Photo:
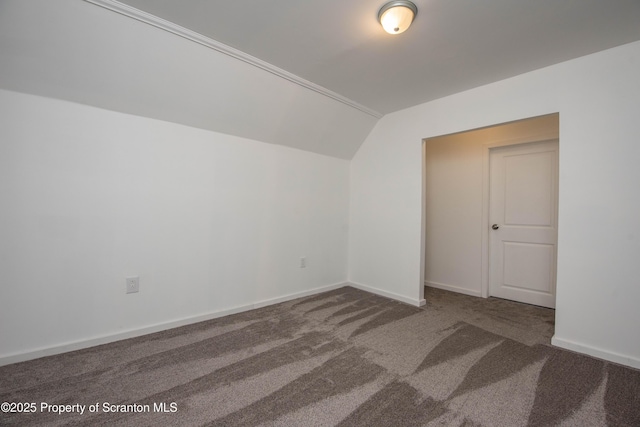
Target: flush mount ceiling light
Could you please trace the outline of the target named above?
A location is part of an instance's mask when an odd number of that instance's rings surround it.
[[[415,4],[410,1],[399,0],[386,3],[380,10],[378,15],[378,19],[385,31],[391,34],[400,34],[408,29],[417,14],[417,8]]]

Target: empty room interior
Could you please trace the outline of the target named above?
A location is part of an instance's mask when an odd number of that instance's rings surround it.
[[[640,77],[640,2],[633,0],[342,1],[0,0],[0,425],[489,426],[640,426]]]

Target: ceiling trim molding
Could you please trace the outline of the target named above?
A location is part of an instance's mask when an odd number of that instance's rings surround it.
[[[87,2],[107,9],[128,17],[153,26],[209,48],[239,60],[303,87],[342,103],[378,119],[384,115],[328,89],[316,84],[234,48],[198,33],[168,21],[115,0],[84,0]]]

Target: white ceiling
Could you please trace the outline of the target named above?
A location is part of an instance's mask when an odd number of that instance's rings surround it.
[[[412,28],[397,37],[386,34],[376,20],[382,0],[55,0],[0,0],[0,88],[49,97],[276,144],[348,160],[352,158],[382,115],[468,89],[640,39],[640,0],[414,0],[420,10]]]
[[[640,0],[413,0],[419,10],[416,20],[406,33],[394,36],[384,33],[377,21],[377,12],[386,0],[243,0],[221,1],[187,0],[120,0],[124,3],[233,47],[348,98],[373,110],[385,114],[451,94],[640,39]]]

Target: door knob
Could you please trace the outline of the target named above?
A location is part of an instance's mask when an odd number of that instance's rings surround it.
[[[499,228],[499,226],[497,224],[493,224],[491,228],[494,230],[500,229]]]

